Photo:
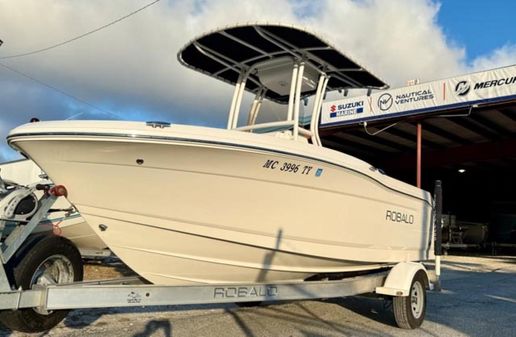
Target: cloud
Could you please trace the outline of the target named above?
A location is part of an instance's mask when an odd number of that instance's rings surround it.
[[[456,73],[461,70],[461,63],[464,57],[464,50],[455,46],[447,40],[436,21],[439,5],[429,1],[343,1],[332,3],[331,10],[323,11],[320,16],[312,19],[314,26],[320,22],[328,37],[332,39],[341,50],[353,57],[370,70],[379,75],[393,86],[400,86],[405,84],[407,80],[418,78],[425,81]]]
[[[471,71],[482,71],[512,64],[516,64],[516,45],[506,45],[502,47],[495,50],[488,55],[481,56],[473,61],[470,67]]]
[[[414,77],[424,81],[456,75],[473,69],[514,62],[514,46],[507,46],[468,65],[465,60],[466,50],[446,37],[436,19],[439,9],[438,2],[427,0],[329,0],[316,2],[304,0],[269,0],[253,1],[231,0],[164,0],[125,20],[65,46],[32,56],[0,61],[86,101],[101,109],[114,112],[119,118],[133,120],[159,119],[179,123],[224,126],[232,92],[231,86],[182,67],[177,61],[176,53],[188,41],[204,32],[236,23],[262,21],[298,24],[322,35],[332,44],[393,86],[401,86]],[[0,56],[41,48],[86,32],[134,10],[149,2],[141,0],[100,0],[56,2],[51,0],[0,1],[0,20],[2,24]],[[4,139],[8,130],[36,115],[43,120],[68,118],[77,115],[81,118],[109,119],[113,117],[6,70],[0,67],[0,138]],[[249,104],[250,98],[246,97],[245,104]]]

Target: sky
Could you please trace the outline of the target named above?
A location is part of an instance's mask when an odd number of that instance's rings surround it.
[[[23,57],[1,59],[6,56],[44,48],[93,30],[148,4],[152,0],[67,0],[0,0],[0,39],[4,42],[0,49],[0,63],[31,76],[32,80],[0,66],[0,162],[16,159],[20,156],[6,145],[5,138],[9,130],[36,117],[42,120],[83,119],[163,120],[175,123],[224,127],[232,93],[231,86],[183,67],[177,61],[176,52],[194,37],[218,27],[245,22],[279,22],[299,25],[315,32],[347,55],[394,87],[402,86],[409,80],[416,78],[423,82],[508,65],[516,64],[516,27],[512,17],[516,10],[516,2],[497,0],[330,0],[266,0],[256,1],[234,0],[163,0],[128,18],[88,36],[48,51]],[[244,105],[251,99],[247,94]]]

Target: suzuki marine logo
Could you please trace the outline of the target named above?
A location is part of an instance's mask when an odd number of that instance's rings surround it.
[[[471,88],[470,83],[467,81],[463,80],[463,81],[458,82],[455,88],[455,91],[456,95],[460,96],[464,96],[468,94]]]
[[[333,105],[330,107],[330,111],[333,112],[335,112],[337,107],[335,106],[337,105]]]
[[[383,93],[379,98],[377,103],[380,110],[385,111],[391,108],[392,105],[394,100],[393,99],[392,95],[388,93]]]

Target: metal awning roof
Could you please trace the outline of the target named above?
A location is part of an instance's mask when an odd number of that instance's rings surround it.
[[[248,24],[228,27],[211,32],[194,39],[183,47],[178,54],[178,60],[184,65],[190,68],[234,85],[237,81],[242,70],[247,69],[261,62],[288,56],[297,59],[302,59],[313,68],[324,72],[330,76],[327,91],[350,88],[366,88],[383,89],[387,88],[386,83],[340,52],[322,39],[311,33],[299,28],[278,24]],[[251,73],[246,84],[246,90],[256,94],[262,86],[256,73]],[[283,104],[288,103],[288,95],[281,95],[269,90],[265,94],[265,98]],[[315,90],[302,92],[302,98],[314,94]]]
[[[323,104],[322,124],[319,130],[323,144],[363,159],[390,172],[410,170],[415,166],[416,146],[416,124],[422,124],[422,164],[425,169],[444,169],[473,167],[477,170],[492,166],[501,169],[514,167],[516,156],[516,65],[507,66],[378,92],[365,96],[349,97]]]
[[[387,121],[370,121],[366,129],[364,125],[354,124],[320,130],[323,144],[327,146],[363,159],[391,173],[406,170],[415,171],[416,139],[416,124],[422,123],[423,168],[428,169],[449,169],[461,167],[489,168],[498,170],[513,169],[516,164],[516,99],[502,104],[485,105],[471,110],[467,109],[451,110],[444,114],[439,113],[428,115],[394,119]],[[373,134],[385,128],[385,130],[373,136]]]

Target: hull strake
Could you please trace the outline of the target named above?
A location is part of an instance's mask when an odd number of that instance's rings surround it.
[[[354,268],[377,268],[379,264],[428,259],[430,207],[419,199],[387,189],[358,173],[306,158],[247,148],[237,148],[212,144],[194,144],[187,142],[147,142],[98,139],[57,141],[40,139],[36,141],[17,142],[17,146],[33,157],[55,180],[69,187],[70,197],[93,228],[120,258],[136,271],[154,283],[171,284],[195,282],[242,282],[258,280],[266,275],[265,281],[302,279],[314,273],[344,271]],[[263,167],[269,160],[313,167],[312,174],[305,175]],[[386,221],[386,210],[413,215],[413,223]],[[99,231],[98,224],[107,224],[107,231]],[[136,159],[144,159],[142,166],[136,163]],[[307,256],[315,265],[306,263]],[[323,172],[317,177],[317,169]]]

